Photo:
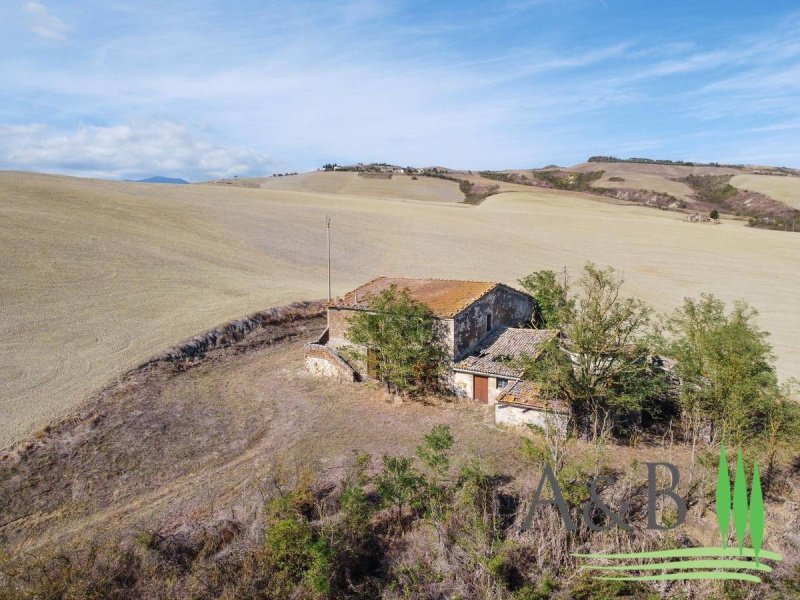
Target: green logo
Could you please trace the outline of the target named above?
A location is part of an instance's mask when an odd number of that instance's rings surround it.
[[[762,549],[764,530],[764,509],[758,465],[754,463],[752,483],[748,502],[747,484],[741,450],[738,454],[732,494],[724,445],[720,453],[715,504],[721,539],[721,547],[703,547],[633,553],[603,554],[572,554],[584,560],[583,569],[605,572],[609,574],[595,576],[596,579],[625,581],[708,580],[735,580],[760,583],[760,577],[752,572],[769,573],[773,569],[764,560],[781,561],[782,557],[777,553]],[[728,548],[728,537],[732,517],[737,546]],[[663,571],[657,574],[631,575],[627,572],[642,572]],[[744,547],[749,520],[750,547]],[[610,562],[614,564],[592,565],[593,561]]]

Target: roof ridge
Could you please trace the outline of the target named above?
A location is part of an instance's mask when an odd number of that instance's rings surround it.
[[[490,280],[476,279],[443,278],[441,277],[429,277],[419,276],[421,277],[405,276],[381,276],[374,279],[379,279],[383,278],[388,279],[400,279],[423,280],[451,282],[468,283],[483,283],[497,285],[506,285],[499,282]]]

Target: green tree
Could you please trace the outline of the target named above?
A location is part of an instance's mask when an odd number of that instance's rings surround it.
[[[719,213],[717,209],[712,209],[709,215],[711,219],[715,220],[719,218]]]
[[[665,378],[653,363],[651,345],[652,310],[640,300],[621,296],[622,281],[612,268],[600,269],[588,262],[578,283],[580,294],[566,299],[561,326],[565,337],[551,341],[536,359],[524,359],[525,376],[538,382],[541,394],[546,398],[568,402],[576,425],[593,439],[604,436],[614,427],[620,432],[624,432],[626,423],[637,416],[642,409],[652,409],[653,401],[665,393]]]
[[[563,281],[560,281],[554,272],[549,270],[541,270],[528,275],[518,282],[536,299],[532,319],[533,325],[538,328],[548,328],[557,329],[563,326],[570,313],[574,310],[575,300],[569,297],[569,285],[565,274]]]
[[[397,393],[416,393],[440,387],[449,359],[441,324],[427,307],[411,297],[408,289],[399,290],[395,285],[371,298],[368,311],[360,312],[349,319],[348,339],[352,342],[374,352],[379,379],[385,382],[388,390]]]
[[[429,469],[437,479],[442,479],[447,473],[449,466],[449,451],[452,447],[454,440],[451,432],[449,426],[440,424],[433,427],[431,433],[423,436],[423,444],[416,447],[416,454]]]
[[[292,515],[285,518],[278,519],[267,528],[264,535],[265,544],[270,556],[270,562],[276,573],[274,584],[278,590],[289,592],[304,578],[314,559],[314,548],[313,530],[310,524],[302,517],[298,515]]]
[[[421,497],[420,493],[426,483],[425,479],[413,468],[411,459],[407,457],[395,457],[383,456],[383,471],[378,477],[376,483],[378,492],[384,502],[395,507],[397,522],[402,524],[403,510],[407,507],[419,508]]]
[[[423,436],[423,443],[416,448],[416,454],[427,469],[430,477],[425,486],[427,512],[437,518],[446,514],[449,501],[447,490],[444,481],[448,473],[450,465],[449,453],[454,441],[450,428],[446,425],[435,425],[430,434]]]
[[[679,400],[685,425],[695,440],[701,433],[712,443],[724,441],[735,447],[756,434],[760,434],[769,422],[780,430],[786,416],[776,410],[781,395],[774,365],[775,359],[765,333],[755,323],[756,311],[743,302],[736,302],[728,314],[723,302],[711,295],[704,294],[698,299],[685,299],[683,307],[675,312],[667,321],[668,340],[665,351],[677,361],[675,370],[679,380]]]

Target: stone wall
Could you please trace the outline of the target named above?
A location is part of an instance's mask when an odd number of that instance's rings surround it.
[[[332,377],[342,381],[354,382],[360,380],[359,374],[333,350],[329,347],[317,344],[307,344],[305,348],[305,367],[311,374],[323,376]]]
[[[566,433],[569,419],[569,414],[543,410],[515,405],[500,403],[495,404],[495,423],[515,426],[536,425],[545,429],[552,427],[557,427],[561,432]]]
[[[455,361],[460,360],[474,351],[487,334],[486,325],[486,316],[491,313],[492,329],[501,326],[515,327],[530,321],[533,308],[533,298],[506,286],[500,285],[488,293],[472,305],[457,315],[454,320],[454,348]]]
[[[363,311],[344,308],[330,307],[328,310],[328,317],[329,345],[337,347],[351,344],[347,339],[347,332],[349,327],[348,320],[354,315]],[[450,356],[453,357],[454,324],[453,319],[436,319],[442,329],[442,334]]]
[[[329,307],[327,312],[328,316],[328,323],[329,339],[339,344],[343,343],[346,339],[346,335],[349,327],[348,322],[349,318],[360,311],[342,308]]]

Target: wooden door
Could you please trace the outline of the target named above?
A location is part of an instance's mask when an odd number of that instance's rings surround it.
[[[480,375],[473,375],[473,398],[483,403],[488,403],[488,377],[478,376]]]

